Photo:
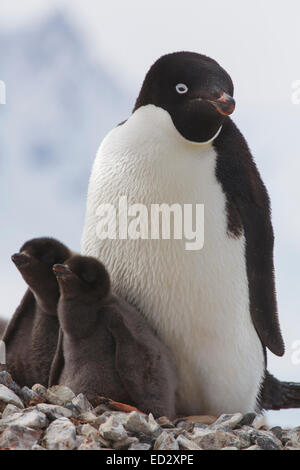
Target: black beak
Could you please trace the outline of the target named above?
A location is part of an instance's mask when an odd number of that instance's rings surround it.
[[[20,267],[28,263],[30,259],[31,258],[27,255],[23,253],[15,253],[17,254],[13,254],[11,257],[12,260],[17,267]]]
[[[231,115],[235,108],[235,101],[231,96],[224,92],[223,92],[221,96],[218,98],[212,100],[208,100],[218,111],[220,113],[223,115]]]
[[[56,276],[65,276],[67,277],[72,276],[76,276],[68,266],[61,264],[55,264],[52,268],[53,271]]]

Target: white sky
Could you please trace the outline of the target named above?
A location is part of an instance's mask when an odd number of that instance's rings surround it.
[[[206,53],[220,62],[235,79],[237,92],[244,100],[270,102],[290,99],[290,90],[291,82],[300,76],[299,46],[300,42],[300,2],[296,0],[285,2],[281,0],[252,0],[247,2],[239,0],[209,0],[154,0],[149,1],[137,0],[1,0],[0,9],[0,29],[17,28],[24,23],[58,8],[65,10],[77,20],[79,27],[85,29],[90,39],[95,56],[101,57],[111,69],[121,71],[127,84],[140,83],[149,65],[160,55],[167,52],[186,49]],[[250,82],[245,77],[251,77]]]
[[[134,97],[150,65],[162,54],[177,50],[190,50],[204,53],[216,59],[230,74],[235,84],[235,94],[237,105],[233,118],[240,126],[252,149],[271,195],[278,256],[277,274],[279,299],[283,306],[281,316],[289,349],[293,340],[300,339],[299,322],[295,325],[291,319],[300,311],[300,303],[295,292],[297,281],[299,290],[300,234],[300,219],[299,215],[300,191],[299,179],[300,155],[299,133],[294,131],[300,128],[300,107],[291,103],[291,88],[293,81],[300,79],[300,0],[251,0],[246,1],[236,0],[150,0],[0,0],[0,30],[16,29],[57,9],[65,10],[86,34],[93,57],[103,63],[113,73],[115,77]],[[270,356],[270,362],[275,372],[285,366],[295,380],[300,380],[300,368],[291,367],[288,355],[282,360]],[[296,279],[291,297],[282,287],[289,271],[291,278]],[[288,268],[283,266],[285,257]]]

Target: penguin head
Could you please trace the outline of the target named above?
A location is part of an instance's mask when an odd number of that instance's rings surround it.
[[[142,106],[151,104],[162,108],[169,113],[176,129],[187,140],[198,143],[210,141],[218,132],[227,116],[233,112],[235,105],[233,97],[233,83],[227,72],[215,61],[207,56],[191,52],[176,52],[161,57],[152,65],[145,78],[134,108],[133,112]]]
[[[60,287],[61,293],[65,297],[81,299],[90,302],[95,302],[100,301],[108,295],[110,291],[110,280],[109,275],[104,265],[94,258],[75,255],[70,258],[63,264],[55,264],[53,267],[53,271],[57,278]]]
[[[52,271],[52,266],[56,263],[62,263],[70,256],[70,252],[67,247],[55,239],[45,237],[43,238],[38,238],[32,239],[23,244],[19,252],[14,254],[11,258],[14,263],[22,275],[24,279],[30,286],[34,285],[38,282],[41,282],[45,280],[55,281]]]

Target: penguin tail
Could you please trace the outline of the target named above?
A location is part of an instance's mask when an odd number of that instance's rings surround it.
[[[300,408],[300,383],[292,382],[287,382],[281,381],[277,379],[267,371],[266,372],[265,381],[263,387],[261,395],[261,405],[263,409],[268,410],[274,410],[296,408]]]

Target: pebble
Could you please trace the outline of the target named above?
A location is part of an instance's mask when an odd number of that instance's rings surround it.
[[[177,442],[181,450],[202,450],[196,443],[186,437],[182,435],[179,435],[177,439]]]
[[[6,418],[11,415],[17,412],[20,412],[20,408],[17,407],[17,406],[10,404],[8,404],[5,408],[2,414],[2,419]]]
[[[285,435],[283,439],[285,444],[285,447],[292,447],[296,449],[300,449],[300,429],[299,427],[292,430],[289,430]]]
[[[43,443],[48,450],[72,450],[76,448],[77,441],[76,440],[76,429],[74,424],[67,418],[63,417],[57,419],[51,423],[46,431],[45,435],[43,439]]]
[[[47,450],[38,444],[34,444],[31,448],[31,450]]]
[[[22,388],[19,395],[26,406],[33,406],[39,403],[43,402],[43,399],[36,393],[31,389],[30,389],[26,386]]]
[[[47,427],[48,421],[46,415],[33,408],[33,409],[30,408],[23,411],[12,414],[7,417],[0,420],[0,432],[4,430],[9,426],[15,425],[21,427],[25,427],[35,429],[42,429]]]
[[[131,444],[134,444],[139,443],[138,439],[135,437],[133,437],[127,436],[125,439],[118,441],[112,443],[112,445],[113,449],[118,450],[123,450],[128,449]]]
[[[129,450],[140,450],[144,451],[145,450],[149,450],[151,449],[151,445],[146,443],[134,443],[130,445]]]
[[[61,400],[64,405],[69,402],[73,402],[71,401],[76,397],[74,393],[66,386],[60,385],[55,385],[57,386],[53,386],[48,390]]]
[[[134,411],[127,415],[126,423],[125,421],[124,426],[128,431],[135,432],[140,432],[147,435],[151,435],[155,436],[159,434],[160,430],[160,426],[153,418],[152,414],[149,414],[148,421],[146,416]]]
[[[21,389],[12,378],[10,374],[6,371],[0,371],[0,384],[4,385],[14,392],[18,395],[21,393]]]
[[[6,428],[0,436],[0,449],[21,450],[27,450],[32,448],[32,446],[36,445],[41,437],[42,431],[30,429],[22,426],[13,425]]]
[[[47,416],[50,421],[52,421],[61,417],[65,417],[68,418],[72,417],[72,411],[64,407],[58,405],[54,405],[42,403],[36,406],[37,410],[43,413]]]
[[[101,436],[105,439],[111,441],[121,441],[127,438],[127,434],[122,423],[120,422],[116,416],[112,415],[106,420],[106,422],[100,425],[99,430]]]
[[[195,429],[191,437],[194,442],[204,450],[216,450],[220,449],[224,447],[232,446],[236,446],[238,439],[233,433],[220,429],[209,429],[203,430],[199,429]]]
[[[165,416],[155,419],[152,414],[147,415],[134,411],[127,413],[115,410],[110,404],[110,400],[103,398],[95,408],[83,394],[75,395],[69,388],[61,385],[49,389],[37,383],[31,388],[18,386],[8,372],[1,370],[0,378],[0,449],[33,450],[113,450],[178,450],[182,451],[209,450],[300,450],[300,427],[284,430],[279,426],[269,429],[262,417],[251,413],[244,415],[240,413],[223,414],[217,418],[206,416],[189,416],[172,421]]]
[[[100,440],[94,437],[89,437],[91,438],[83,438],[83,439],[79,444],[77,441],[78,448],[77,446],[77,450],[99,450],[104,449],[102,448]]]
[[[85,396],[81,393],[72,399],[72,403],[80,412],[81,413],[88,412],[92,410],[92,406]]]
[[[237,413],[233,414],[223,414],[213,423],[213,427],[216,428],[220,426],[221,427],[225,427],[227,426],[233,429],[242,421],[243,417],[244,416],[240,413]]]
[[[165,431],[163,431],[157,438],[154,444],[154,450],[179,450],[179,444],[172,434]]]
[[[6,385],[0,384],[0,411],[2,412],[8,403],[14,405],[19,408],[24,408],[24,406],[21,400],[16,394],[16,393],[7,387]]]
[[[49,403],[52,404],[62,406],[64,405],[64,403],[57,395],[53,393],[41,384],[35,384],[32,388],[33,391],[41,397],[44,401]]]

